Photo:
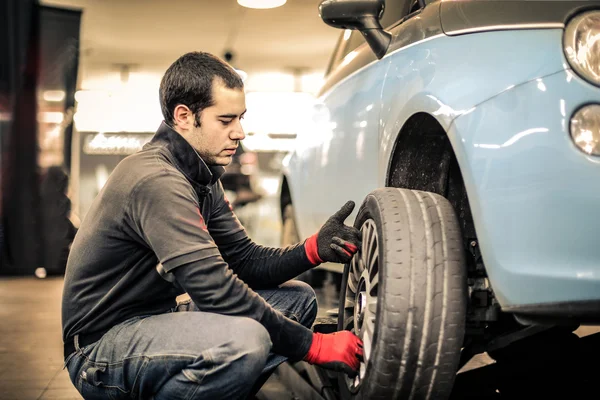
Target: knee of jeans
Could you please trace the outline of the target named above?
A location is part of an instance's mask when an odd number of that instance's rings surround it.
[[[218,346],[212,348],[202,354],[191,364],[185,367],[184,374],[188,381],[199,384],[208,385],[206,378],[208,368],[212,377],[227,376],[230,381],[226,390],[239,391],[251,386],[264,368],[272,346],[269,334],[261,324],[254,320],[240,317],[236,322],[229,327],[234,334],[231,339]],[[238,398],[239,396],[228,395],[220,398]]]
[[[305,305],[305,309],[302,316],[301,321],[297,321],[310,328],[316,317],[318,312],[318,307],[315,290],[308,284],[301,281],[290,281],[285,283],[285,285],[289,285],[297,295],[299,303]]]
[[[292,280],[283,284],[282,287],[294,292],[296,296],[304,300],[305,304],[309,304],[316,300],[316,294],[313,288],[308,284],[304,282],[296,280]]]
[[[316,297],[309,303],[308,309],[305,312],[301,319],[300,323],[309,328],[311,327],[315,320],[317,316],[318,311],[318,307]]]
[[[245,364],[250,363],[247,367],[250,368],[254,366],[262,370],[272,346],[271,340],[266,328],[256,321],[251,319],[244,318],[240,322],[239,331],[240,333],[234,346],[237,353],[244,358]]]

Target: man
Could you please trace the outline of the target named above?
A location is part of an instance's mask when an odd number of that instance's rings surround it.
[[[302,360],[351,374],[356,373],[362,353],[362,341],[348,331],[325,335],[309,331],[317,312],[315,294],[309,286],[291,279],[323,261],[348,263],[360,242],[360,231],[343,224],[355,205],[350,201],[314,235],[303,243],[283,249],[262,247],[252,242],[235,216],[225,196],[219,178],[244,136],[240,122],[246,110],[242,80],[231,67],[210,54],[194,52],[182,56],[169,67],[161,81],[160,96],[164,121],[151,141],[139,152],[126,158],[116,167],[83,220],[72,247],[66,271],[62,307],[66,365],[73,383],[85,398],[224,399],[245,398],[280,362]],[[175,297],[186,292],[192,301],[176,305]]]

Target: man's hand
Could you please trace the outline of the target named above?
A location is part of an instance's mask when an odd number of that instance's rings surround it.
[[[316,265],[323,262],[348,263],[356,252],[361,244],[361,234],[359,230],[353,227],[344,224],[345,219],[351,214],[355,206],[354,201],[348,201],[341,209],[328,219],[318,232],[309,238],[305,243],[306,253],[311,263]]]
[[[324,368],[330,369],[346,373],[351,377],[355,377],[363,357],[363,345],[362,340],[349,331],[341,331],[328,334],[314,333],[311,346],[304,360],[311,364],[319,365]]]

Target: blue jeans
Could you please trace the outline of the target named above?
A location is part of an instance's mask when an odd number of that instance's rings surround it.
[[[133,398],[163,400],[170,399],[244,399],[258,390],[257,383],[262,384],[278,365],[286,361],[285,357],[271,353],[271,340],[265,328],[259,323],[249,318],[229,316],[199,311],[193,302],[186,302],[163,314],[135,317],[113,327],[97,342],[80,348],[75,337],[76,352],[66,358],[65,363],[72,382],[85,399],[120,399]],[[310,328],[317,314],[316,296],[312,288],[303,282],[292,280],[274,289],[256,290],[268,303],[288,317]]]

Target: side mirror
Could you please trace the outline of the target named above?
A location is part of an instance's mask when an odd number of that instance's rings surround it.
[[[323,0],[319,6],[319,12],[322,19],[325,23],[333,27],[341,29],[355,29],[361,32],[378,59],[381,59],[386,53],[391,41],[391,34],[383,30],[380,21],[384,11],[385,5],[385,0]]]

